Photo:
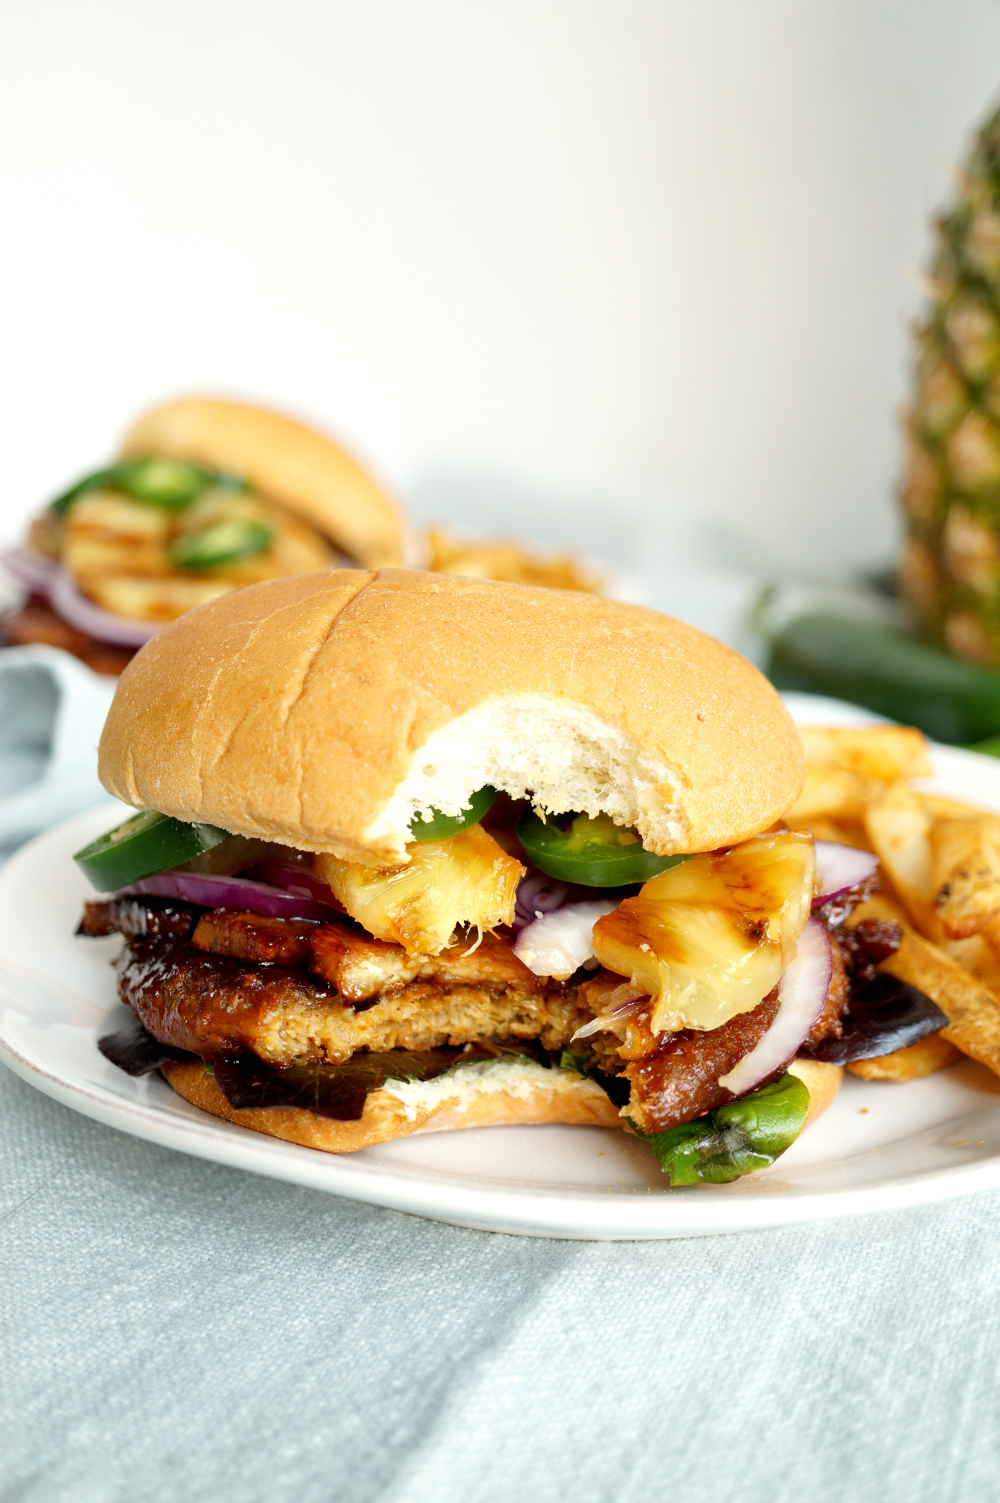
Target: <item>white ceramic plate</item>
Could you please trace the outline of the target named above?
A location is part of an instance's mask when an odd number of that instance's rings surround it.
[[[614,1130],[560,1127],[494,1128],[416,1136],[340,1158],[268,1138],[203,1114],[178,1097],[158,1076],[135,1081],[106,1062],[96,1048],[96,1038],[130,1016],[117,1002],[109,962],[120,941],[73,937],[87,887],[70,860],[72,851],[120,819],[122,806],[110,803],[53,829],[26,847],[0,871],[0,1056],[24,1079],[58,1100],[106,1124],[180,1151],[343,1196],[471,1227],[522,1234],[597,1239],[665,1238],[732,1231],[921,1203],[1000,1185],[1000,1081],[970,1061],[908,1085],[866,1083],[848,1075],[833,1108],[788,1151],[773,1169],[726,1186],[669,1190],[653,1157],[638,1141]],[[935,749],[936,789],[1000,811],[1000,761],[948,748]],[[802,696],[792,704],[799,719],[816,723],[874,718]]]

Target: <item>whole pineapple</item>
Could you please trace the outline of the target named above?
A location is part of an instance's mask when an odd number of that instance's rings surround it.
[[[908,532],[901,574],[903,592],[925,634],[944,642],[953,652],[972,661],[1000,665],[1000,109],[982,127],[962,177],[956,207],[938,220],[939,243],[932,273],[932,303],[919,329],[915,400],[907,418],[909,464],[903,495]]]

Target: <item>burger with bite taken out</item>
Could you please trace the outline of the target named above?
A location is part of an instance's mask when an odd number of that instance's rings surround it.
[[[99,895],[86,905],[81,933],[125,937],[116,965],[119,996],[135,1013],[135,1026],[100,1041],[111,1062],[135,1073],[157,1070],[187,1101],[230,1122],[328,1152],[348,1152],[412,1133],[507,1123],[564,1123],[621,1128],[644,1139],[674,1185],[727,1181],[771,1165],[835,1096],[842,1070],[820,1056],[840,1037],[865,956],[843,941],[843,921],[873,887],[876,861],[866,852],[821,845],[781,822],[801,787],[805,767],[797,732],[778,694],[749,662],[705,634],[649,609],[579,593],[392,569],[349,569],[271,580],[219,597],[168,626],[142,648],[123,674],[101,739],[99,768],[104,787],[140,812],[75,858]]]

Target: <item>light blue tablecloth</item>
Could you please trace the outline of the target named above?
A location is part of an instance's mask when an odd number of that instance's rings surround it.
[[[509,1503],[626,1503],[854,1503],[992,1503],[1000,1493],[1000,1193],[912,1211],[764,1233],[664,1243],[596,1244],[532,1240],[465,1231],[347,1202],[194,1160],[116,1133],[60,1106],[0,1068],[0,1503],[203,1503]],[[0,658],[0,842],[90,802],[83,772],[110,687],[33,650]],[[42,663],[30,696],[5,676]],[[46,774],[46,787],[27,792],[31,774]]]

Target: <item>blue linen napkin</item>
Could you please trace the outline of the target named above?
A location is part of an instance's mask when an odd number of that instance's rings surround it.
[[[21,844],[51,825],[107,799],[96,774],[96,747],[117,680],[97,674],[69,654],[47,646],[10,647],[0,650],[0,862]]]

